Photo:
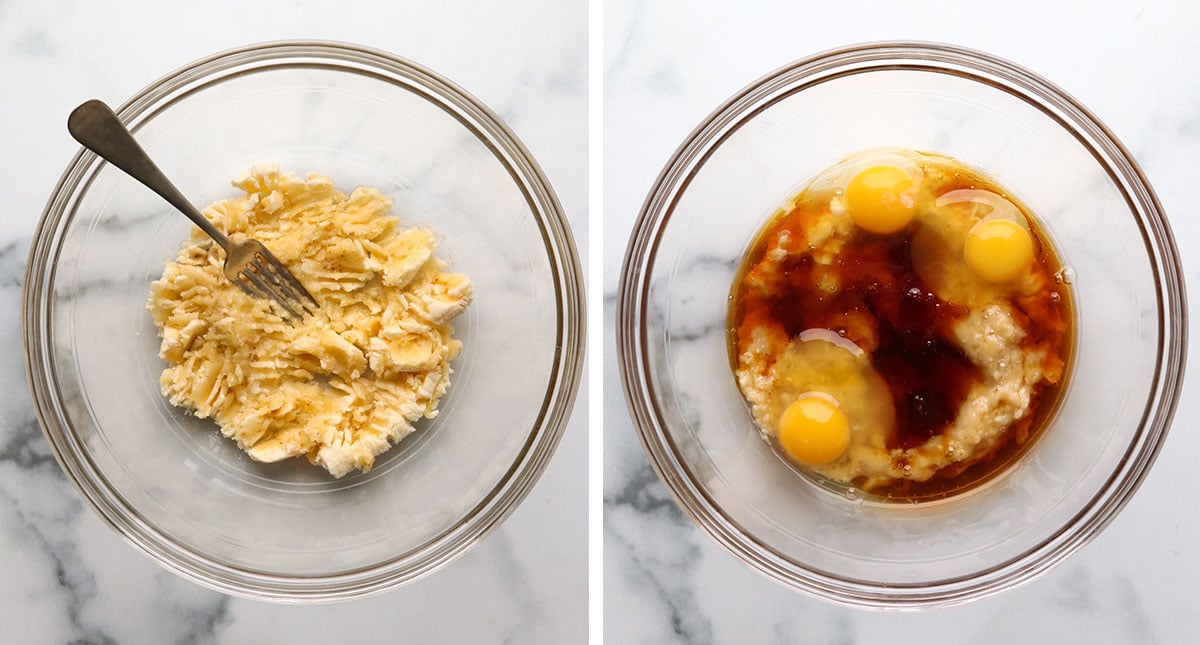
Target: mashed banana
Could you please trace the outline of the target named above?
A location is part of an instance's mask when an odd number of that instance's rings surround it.
[[[147,305],[162,338],[160,356],[170,364],[161,375],[161,389],[171,403],[218,422],[222,432],[257,461],[274,462],[302,454],[338,478],[356,468],[367,472],[377,456],[414,431],[413,422],[436,416],[438,402],[450,384],[451,362],[461,349],[450,323],[472,301],[472,284],[464,274],[445,272],[446,264],[434,256],[435,235],[427,229],[402,227],[399,218],[387,214],[393,202],[373,188],[359,187],[347,195],[337,190],[329,178],[311,173],[304,179],[270,165],[258,165],[232,183],[245,194],[214,204],[203,213],[235,242],[251,236],[265,244],[312,293],[320,305],[315,314],[293,324],[282,318],[267,301],[246,295],[223,276],[224,251],[197,228],[154,285]]]

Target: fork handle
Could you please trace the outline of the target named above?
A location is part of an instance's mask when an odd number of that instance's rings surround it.
[[[102,101],[94,99],[81,104],[73,110],[68,119],[68,130],[72,137],[87,148],[156,193],[185,215],[228,252],[230,244],[229,239],[195,208],[166,177],[135,140],[130,132],[111,109]]]

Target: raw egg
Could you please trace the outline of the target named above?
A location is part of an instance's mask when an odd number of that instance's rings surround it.
[[[1002,283],[1013,281],[1025,273],[1033,260],[1034,254],[1033,242],[1029,233],[1025,228],[1014,222],[1007,219],[992,219],[979,222],[969,231],[964,244],[964,257],[968,265],[975,274],[989,282]]]
[[[819,393],[808,393],[799,397],[786,408],[779,422],[778,439],[782,448],[788,456],[800,463],[811,465],[822,465],[834,461],[846,451],[850,441],[850,425],[846,416],[832,397]]]
[[[915,183],[912,177],[902,169],[888,165],[869,167],[855,175],[847,185],[844,196],[846,212],[859,227],[876,234],[891,234],[903,229],[913,218],[916,212]]]
[[[938,208],[955,204],[964,204],[975,208],[977,212],[970,218],[977,220],[968,231],[963,242],[963,257],[967,265],[976,276],[993,283],[1004,283],[1013,281],[1023,275],[1034,259],[1033,239],[1022,216],[1016,206],[1000,195],[993,192],[973,189],[952,191],[939,197],[936,201]]]
[[[778,353],[771,369],[775,380],[768,397],[775,444],[791,462],[807,465],[821,465],[837,461],[841,455],[852,450],[854,442],[874,431],[889,433],[894,427],[894,406],[888,385],[873,367],[867,354],[857,344],[833,330],[822,328],[811,328],[803,331]]]

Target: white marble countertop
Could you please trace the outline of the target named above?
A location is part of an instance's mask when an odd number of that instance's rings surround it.
[[[358,601],[318,606],[284,606],[231,598],[193,584],[166,571],[122,541],[84,503],[59,470],[35,421],[24,372],[20,326],[21,286],[30,237],[52,188],[78,146],[68,136],[64,122],[72,106],[95,96],[115,105],[171,70],[211,53],[255,42],[299,38],[342,40],[380,48],[419,62],[451,78],[498,112],[532,151],[548,175],[570,217],[587,266],[587,158],[586,3],[543,0],[510,5],[476,2],[405,3],[274,0],[177,4],[135,0],[102,3],[14,0],[0,3],[0,76],[7,80],[0,112],[0,134],[7,152],[2,166],[8,198],[0,225],[0,338],[0,478],[0,643],[348,642],[583,643],[587,630],[586,382],[563,440],[541,481],[508,520],[467,554],[432,575],[394,591]]]
[[[1200,224],[1195,216],[1196,153],[1200,148],[1200,84],[1195,83],[1200,9],[1186,0],[1109,4],[1018,1],[974,11],[967,2],[881,3],[785,3],[762,1],[716,4],[608,0],[605,5],[604,329],[605,503],[605,641],[615,643],[1054,643],[1200,643],[1200,473],[1194,465],[1200,450],[1197,352],[1193,343],[1185,397],[1158,461],[1131,503],[1099,537],[1050,573],[1013,592],[958,608],[915,614],[873,613],[842,608],[788,590],[755,572],[717,546],[682,514],[653,472],[629,420],[616,371],[613,320],[616,285],[627,237],[645,196],[661,167],[694,126],[732,93],[783,64],[832,47],[873,40],[908,39],[943,41],[990,51],[1044,74],[1091,107],[1132,151],[1149,176],[1170,217],[1191,285],[1200,284]]]

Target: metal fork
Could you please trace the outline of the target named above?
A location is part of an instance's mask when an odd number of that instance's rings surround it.
[[[93,99],[82,104],[73,110],[68,119],[68,131],[78,142],[156,193],[185,215],[224,249],[226,256],[223,272],[230,281],[252,297],[265,298],[275,302],[294,320],[311,313],[318,305],[315,299],[304,287],[264,245],[253,239],[235,243],[219,230],[186,199],[153,162],[110,108],[101,101]]]

